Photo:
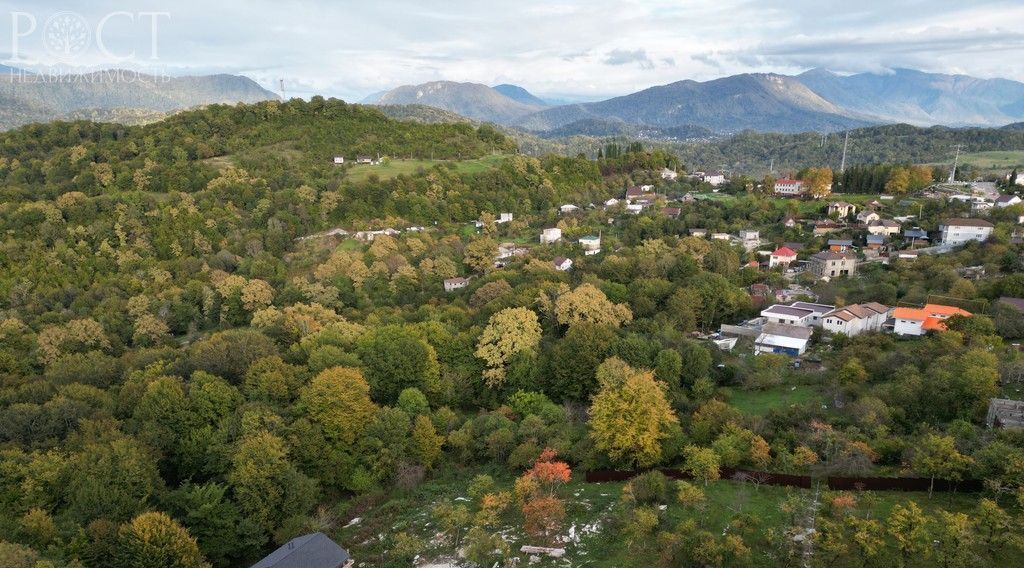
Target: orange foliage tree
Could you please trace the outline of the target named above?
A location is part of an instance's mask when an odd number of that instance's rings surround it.
[[[559,488],[571,479],[571,470],[567,463],[555,460],[557,453],[554,449],[547,448],[542,452],[533,465],[516,483],[516,491],[524,518],[524,527],[527,533],[533,537],[550,541],[561,525],[565,517],[565,509],[564,504],[558,493]]]

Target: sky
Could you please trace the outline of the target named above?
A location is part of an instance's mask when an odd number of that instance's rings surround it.
[[[315,0],[215,0],[54,2],[46,0],[0,1],[0,57],[6,64],[36,69],[137,68],[170,75],[221,73],[243,74],[276,91],[282,79],[288,96],[325,95],[357,101],[372,93],[402,85],[441,80],[520,85],[541,96],[590,101],[685,79],[702,81],[744,72],[798,73],[817,66],[843,73],[882,71],[896,67],[1024,80],[1024,1],[1020,0],[642,0],[533,1],[475,0],[372,0],[359,2]]]

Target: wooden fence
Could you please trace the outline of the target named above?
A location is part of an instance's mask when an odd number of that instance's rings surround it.
[[[825,482],[830,490],[853,490],[928,491],[933,480],[926,478],[895,477],[828,477],[816,478]],[[809,476],[721,467],[720,478],[759,484],[795,487],[810,489],[815,478]],[[626,481],[646,471],[612,470],[594,470],[585,472],[585,482],[592,483]],[[985,488],[982,480],[966,480],[956,481],[936,479],[934,483],[934,491],[943,492],[980,492]],[[670,468],[656,469],[671,479],[693,479],[693,476],[682,470]]]

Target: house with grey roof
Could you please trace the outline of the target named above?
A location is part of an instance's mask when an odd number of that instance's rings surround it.
[[[355,563],[347,551],[321,532],[316,532],[294,538],[256,563],[250,568],[350,568]]]
[[[810,268],[813,273],[820,278],[830,278],[840,276],[849,276],[855,274],[856,270],[856,256],[848,252],[844,252],[822,251],[810,257]]]
[[[769,323],[762,326],[762,331],[755,340],[754,355],[769,353],[774,354],[783,354],[791,356],[798,356],[803,354],[806,350],[813,333],[813,328],[776,323]]]

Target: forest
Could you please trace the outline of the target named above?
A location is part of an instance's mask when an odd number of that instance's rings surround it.
[[[815,338],[817,364],[797,369],[784,356],[721,352],[699,334],[757,314],[749,285],[783,283],[781,272],[750,269],[753,254],[726,242],[686,236],[691,227],[732,232],[755,225],[774,243],[809,237],[779,224],[785,216],[817,205],[746,193],[679,204],[679,217],[595,207],[635,184],[654,184],[667,196],[700,188],[659,178],[662,167],[681,168],[681,160],[667,151],[620,146],[598,158],[517,155],[515,143],[490,126],[396,121],[368,107],[317,98],[197,109],[142,127],[78,122],[31,126],[0,134],[0,563],[13,567],[212,567],[249,565],[294,536],[323,530],[367,566],[402,566],[443,557],[487,567],[528,561],[519,545],[561,546],[602,566],[774,566],[809,558],[815,566],[1000,566],[1024,547],[1024,433],[985,428],[985,409],[993,396],[1020,396],[1024,360],[1013,342],[1024,337],[1024,316],[995,302],[1001,296],[1024,297],[1020,244],[1014,244],[1015,208],[993,213],[994,238],[951,254],[869,267],[865,276],[815,285],[822,302],[918,302],[939,294],[983,306],[974,317],[952,321],[945,333],[907,340],[885,335]],[[984,480],[984,492],[968,494],[782,490],[718,477],[722,467],[811,475],[922,477],[941,481]],[[351,182],[352,158],[337,166],[332,157],[364,155],[436,161],[413,174]],[[624,483],[586,484],[584,474],[596,470],[653,470]],[[306,237],[334,228],[402,230],[362,241],[344,236]],[[456,162],[504,154],[494,169],[463,173]],[[499,243],[530,246],[530,254],[495,266]],[[931,223],[958,205],[905,205]],[[584,235],[601,235],[603,253],[584,257],[574,242]],[[542,227],[562,228],[562,243],[534,245]],[[669,481],[654,468],[681,468],[692,481]],[[467,288],[446,293],[444,280],[468,277]],[[984,280],[967,279],[958,268],[984,266]],[[554,268],[556,255],[575,259],[571,272]],[[581,205],[576,215],[558,215],[564,202]],[[811,510],[818,530],[805,532]]]

